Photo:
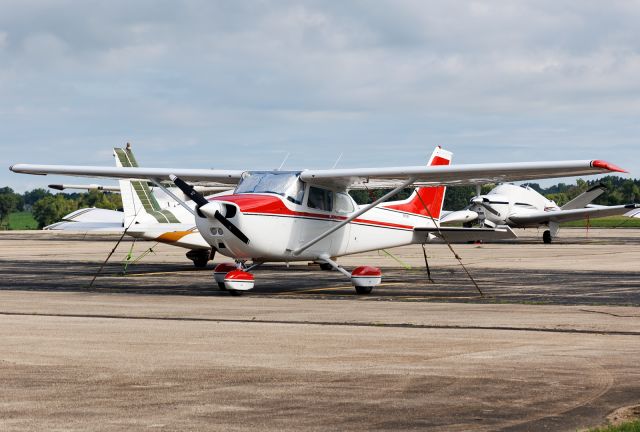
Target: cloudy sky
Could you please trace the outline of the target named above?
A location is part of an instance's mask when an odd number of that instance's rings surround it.
[[[411,1],[393,0],[301,2],[275,1],[128,1],[1,0],[0,21],[0,184],[22,191],[61,179],[12,174],[5,168],[13,162],[112,165],[111,148],[131,141],[141,164],[149,166],[217,168],[276,168],[287,152],[291,153],[284,169],[331,167],[342,152],[341,167],[421,164],[436,144],[454,151],[456,163],[603,158],[628,168],[635,177],[640,177],[640,5],[633,1]]]

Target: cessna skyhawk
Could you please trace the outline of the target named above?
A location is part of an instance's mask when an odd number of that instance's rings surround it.
[[[234,259],[236,263],[217,265],[215,272],[216,281],[233,292],[248,290],[254,288],[254,276],[250,272],[265,262],[317,261],[329,265],[349,278],[358,294],[366,294],[381,282],[382,273],[377,267],[361,266],[350,272],[337,265],[333,258],[345,255],[412,244],[423,244],[436,235],[450,240],[496,238],[513,238],[515,234],[507,227],[485,228],[443,228],[439,223],[445,186],[586,175],[625,171],[603,160],[588,160],[450,165],[451,154],[437,146],[427,166],[347,169],[321,169],[294,171],[260,171],[86,166],[16,164],[10,168],[13,172],[44,175],[51,174],[92,177],[148,180],[180,202],[187,211],[193,212],[198,229],[206,242],[222,254]],[[227,196],[206,198],[186,182],[213,182],[235,186],[234,192]],[[391,188],[389,192],[370,204],[358,206],[346,191],[354,188]],[[167,180],[173,181],[196,205],[192,208],[162,184]],[[411,185],[418,187],[409,198],[399,201],[385,201]]]

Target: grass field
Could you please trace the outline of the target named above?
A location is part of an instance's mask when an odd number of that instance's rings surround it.
[[[30,212],[14,212],[9,215],[7,219],[7,225],[9,230],[22,230],[37,229],[38,225],[36,221]]]
[[[610,228],[614,228],[618,227],[623,228],[636,228],[640,227],[640,218],[632,218],[621,216],[613,216],[609,217],[588,220],[588,222],[584,220],[562,223],[560,227],[586,227],[588,223],[590,227],[595,228],[601,227]]]
[[[637,421],[626,422],[622,424],[615,426],[607,426],[599,428],[594,429],[590,429],[589,432],[640,432],[640,421],[636,420]]]

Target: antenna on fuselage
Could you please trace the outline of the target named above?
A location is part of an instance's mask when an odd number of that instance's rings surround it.
[[[290,151],[289,153],[288,151],[284,158],[282,162],[278,168],[277,167],[276,171],[280,171],[283,167],[290,155]]]
[[[341,153],[336,160],[332,167],[332,169],[336,168],[336,167],[340,161],[343,155],[343,153]]]

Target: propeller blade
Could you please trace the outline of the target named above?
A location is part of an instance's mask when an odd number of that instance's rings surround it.
[[[493,214],[499,217],[500,217],[500,213],[491,206],[488,204],[484,202],[479,203],[486,209]]]
[[[198,212],[200,216],[204,216],[199,209],[211,203],[202,195],[198,192],[190,185],[175,175],[170,175],[171,180],[184,194],[188,196],[196,203]],[[242,231],[224,216],[220,211],[216,210],[213,216],[217,220],[239,239],[246,244],[248,244],[250,240]]]
[[[246,244],[250,242],[249,238],[238,228],[218,211],[215,211],[214,217],[228,229],[232,233],[239,239]]]
[[[203,195],[199,193],[190,185],[178,177],[174,175],[169,175],[171,180],[185,195],[190,197],[196,204],[198,207],[203,206],[209,203]]]
[[[490,205],[488,203],[489,200],[486,198],[477,197],[472,200],[472,203],[482,207],[487,210],[491,213],[499,217],[500,217],[500,213],[496,210]]]

